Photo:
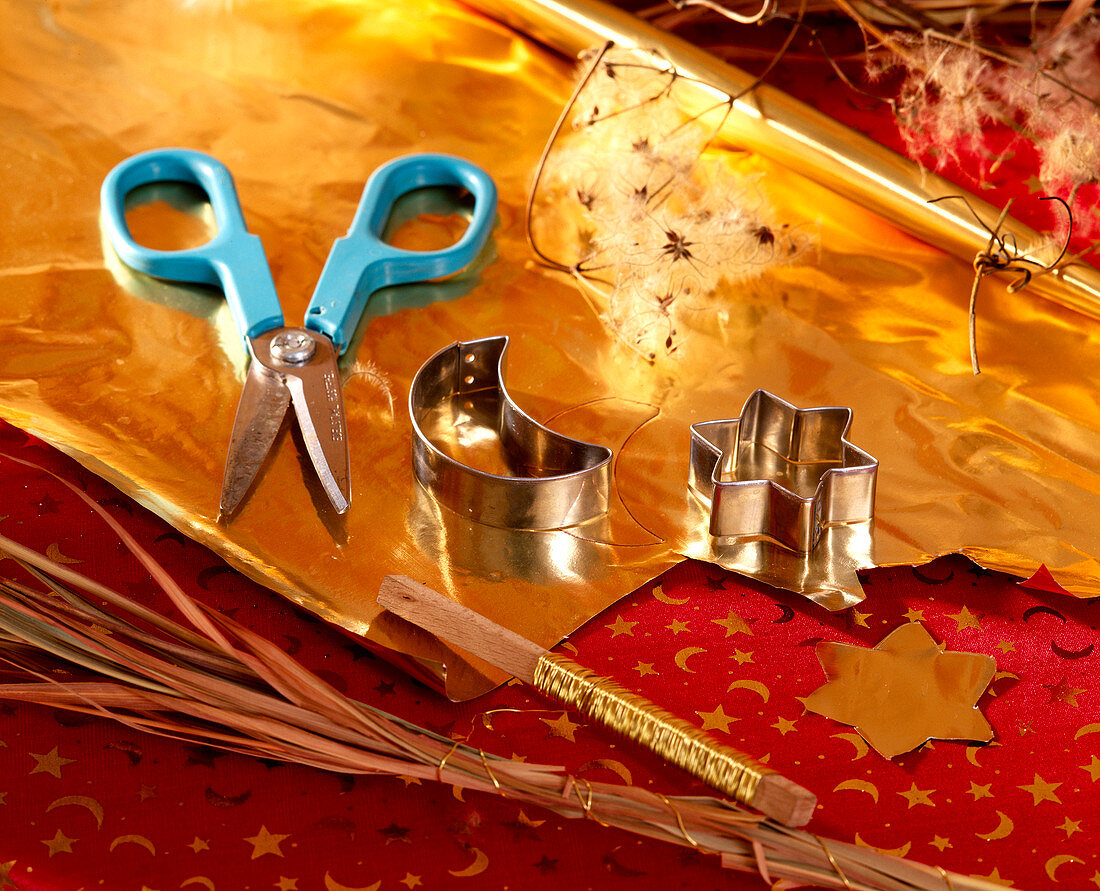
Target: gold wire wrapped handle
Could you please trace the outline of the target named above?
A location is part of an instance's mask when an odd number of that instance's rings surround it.
[[[642,696],[558,653],[546,652],[539,658],[534,671],[533,686],[549,697],[575,709],[588,718],[647,748],[669,763],[683,769],[715,789],[743,803],[752,804],[760,781],[765,774],[775,773],[748,756],[718,742],[701,729],[659,707]]]
[[[666,761],[685,770],[727,796],[751,806],[787,826],[798,827],[808,822],[816,805],[816,797],[806,789],[740,752],[721,744],[700,729],[562,655],[553,653],[420,583],[403,576],[388,576],[381,585],[377,602],[386,609],[532,685],[548,697],[574,709],[586,717],[647,748]],[[577,794],[587,815],[592,806]]]

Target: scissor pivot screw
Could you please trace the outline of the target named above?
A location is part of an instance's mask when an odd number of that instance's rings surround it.
[[[288,365],[299,365],[311,360],[316,350],[316,343],[306,332],[296,331],[285,331],[273,337],[270,343],[270,354],[275,360]]]

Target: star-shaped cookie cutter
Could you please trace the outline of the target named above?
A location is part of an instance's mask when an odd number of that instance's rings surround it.
[[[611,449],[576,440],[546,428],[521,410],[505,388],[504,375],[508,338],[500,336],[450,344],[426,361],[414,377],[409,393],[409,409],[413,432],[413,466],[416,477],[437,500],[460,515],[490,526],[524,530],[552,530],[583,524],[606,514],[609,500]],[[448,452],[442,437],[433,435],[433,427],[441,432],[455,432],[494,446],[505,472],[495,473],[469,465]],[[443,410],[442,424],[437,416]]]
[[[689,485],[699,498],[710,505],[710,534],[716,537],[768,537],[798,552],[808,553],[815,547],[825,526],[872,521],[878,461],[846,439],[852,418],[852,410],[842,407],[798,408],[762,388],[751,394],[738,418],[692,424]]]

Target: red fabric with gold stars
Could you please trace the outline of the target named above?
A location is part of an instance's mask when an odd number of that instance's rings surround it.
[[[572,638],[582,662],[618,678],[769,762],[820,795],[821,807],[809,828],[823,836],[861,842],[960,872],[988,876],[1025,888],[1100,885],[1100,702],[1094,684],[1100,660],[1095,644],[1099,604],[1023,588],[956,557],[923,567],[875,571],[866,575],[867,603],[840,615],[824,613],[798,598],[700,564],[686,562],[592,621]],[[111,722],[20,704],[0,707],[0,887],[51,889],[279,888],[283,889],[646,888],[764,887],[760,878],[724,871],[716,859],[478,793],[455,794],[451,787],[392,778],[350,778],[158,739]],[[256,629],[348,694],[491,752],[560,764],[586,778],[644,784],[669,794],[704,792],[698,785],[515,683],[471,704],[453,705],[414,683],[346,637],[259,588],[73,463],[16,430],[0,428],[0,448],[71,478],[118,517],[190,593]],[[804,710],[800,700],[825,682],[814,648],[822,639],[870,647],[909,620],[918,620],[949,649],[993,655],[999,672],[980,705],[996,732],[992,746],[940,741],[890,762],[874,753],[851,728]],[[0,531],[147,602],[163,605],[152,583],[99,519],[69,491],[45,473],[3,461],[0,473],[7,509]]]

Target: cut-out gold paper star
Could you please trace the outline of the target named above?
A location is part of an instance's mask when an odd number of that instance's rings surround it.
[[[909,751],[930,739],[990,741],[993,730],[975,705],[997,671],[995,659],[985,655],[941,650],[921,624],[912,622],[896,629],[872,649],[829,642],[819,643],[816,653],[829,680],[804,700],[809,710],[854,727],[875,750],[888,759]]]

